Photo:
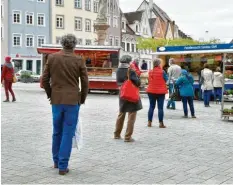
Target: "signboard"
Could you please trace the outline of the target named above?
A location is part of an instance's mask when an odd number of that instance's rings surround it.
[[[202,45],[180,46],[173,46],[159,47],[158,46],[157,51],[158,53],[162,52],[160,53],[167,52],[183,52],[194,51],[217,50],[229,50],[229,49],[233,50],[233,43],[229,43],[231,44],[216,44]]]

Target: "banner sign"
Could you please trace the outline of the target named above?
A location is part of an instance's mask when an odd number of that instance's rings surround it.
[[[190,51],[213,50],[224,50],[233,49],[233,43],[229,43],[231,44],[217,44],[201,45],[197,45],[181,46],[171,46],[159,47],[157,48],[157,52],[175,52]]]

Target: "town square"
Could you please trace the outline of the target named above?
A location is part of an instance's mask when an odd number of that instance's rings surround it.
[[[1,184],[233,184],[233,33],[231,17],[233,4],[231,0],[225,0],[224,4],[216,0],[210,1],[195,0],[195,2],[162,0],[1,0]],[[211,16],[214,11],[215,17]]]

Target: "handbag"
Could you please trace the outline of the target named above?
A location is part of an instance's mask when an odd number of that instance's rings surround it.
[[[82,127],[82,121],[79,119],[78,123],[75,130],[75,134],[72,139],[72,148],[76,148],[80,151],[83,145],[83,136],[82,132],[83,134]]]
[[[127,74],[127,78],[128,78],[123,84],[121,87],[120,92],[120,98],[124,100],[126,100],[133,103],[137,103],[140,99],[140,97],[139,88],[135,86],[132,82],[129,77],[130,69],[128,69]]]
[[[16,83],[17,81],[17,79],[15,75],[13,77],[13,81],[11,82]]]
[[[170,96],[170,99],[174,101],[181,101],[180,90],[179,92],[179,87],[177,87],[174,83],[173,86],[173,91]]]

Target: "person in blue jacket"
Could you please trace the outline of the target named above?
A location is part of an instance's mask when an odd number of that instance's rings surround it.
[[[182,99],[184,115],[183,117],[186,118],[188,118],[188,111],[187,104],[189,104],[190,109],[192,118],[196,118],[195,114],[194,105],[194,100],[193,102],[194,97],[194,93],[193,86],[194,80],[191,74],[190,75],[187,71],[183,69],[181,72],[181,76],[179,77],[175,83],[179,88],[180,92],[180,95]]]

